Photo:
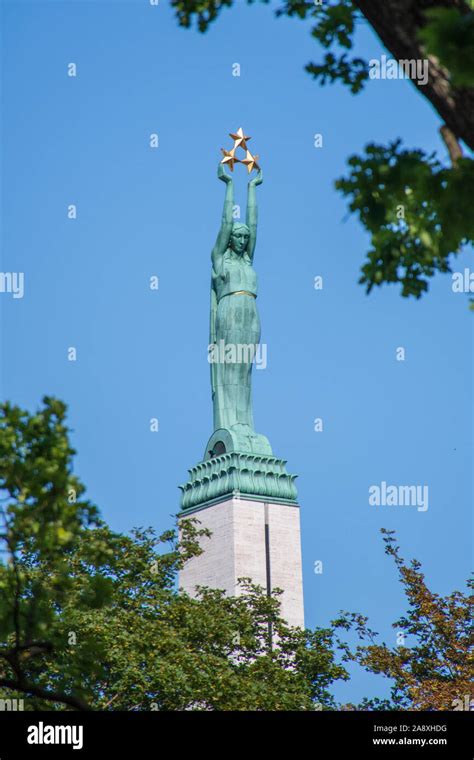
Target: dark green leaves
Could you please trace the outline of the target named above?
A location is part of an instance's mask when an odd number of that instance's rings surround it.
[[[171,0],[171,4],[176,10],[176,14],[180,25],[189,29],[195,17],[197,27],[201,33],[207,31],[208,27],[217,17],[222,8],[231,6],[234,0]]]
[[[436,272],[451,272],[450,260],[460,251],[462,246],[474,241],[474,217],[471,211],[471,200],[474,195],[474,162],[468,159],[461,159],[454,168],[444,168],[433,155],[429,156],[422,151],[401,149],[399,140],[387,146],[368,144],[364,156],[352,156],[348,161],[351,170],[349,175],[336,181],[336,187],[350,199],[349,209],[358,215],[363,225],[370,232],[372,245],[362,269],[361,283],[366,285],[367,293],[376,285],[387,283],[401,283],[401,295],[419,297],[428,290],[428,279]]]
[[[322,85],[339,81],[348,86],[353,94],[359,93],[368,77],[368,65],[362,58],[355,58],[349,59],[345,54],[338,57],[331,53],[326,53],[323,64],[318,64],[310,63],[305,66],[305,70],[313,76]]]
[[[454,86],[463,87],[474,86],[474,12],[462,13],[456,8],[439,7],[428,10],[425,15],[428,20],[428,24],[420,30],[419,37],[425,46],[428,53],[437,57],[442,65],[449,69],[451,82]]]

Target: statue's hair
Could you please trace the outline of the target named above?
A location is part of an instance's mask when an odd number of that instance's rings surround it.
[[[238,229],[245,229],[250,235],[250,231],[247,225],[243,223],[239,222],[234,222],[232,228],[232,232],[236,231]]]

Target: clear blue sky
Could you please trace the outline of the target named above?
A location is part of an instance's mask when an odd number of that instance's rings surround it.
[[[3,124],[2,271],[25,272],[25,298],[0,294],[2,334],[2,396],[33,410],[47,393],[67,401],[79,475],[112,528],[125,532],[137,524],[167,529],[179,507],[178,485],[200,458],[213,426],[207,357],[210,253],[219,226],[224,186],[215,178],[220,147],[232,143],[226,134],[243,125],[264,168],[265,182],[258,190],[260,223],[256,253],[262,338],[268,345],[268,369],[253,374],[256,429],[268,436],[277,455],[288,459],[288,469],[299,474],[307,626],[324,625],[342,609],[362,611],[390,645],[396,641],[390,625],[406,607],[393,565],[384,554],[379,528],[396,528],[404,556],[421,560],[431,589],[443,594],[463,585],[470,568],[472,479],[472,320],[465,295],[452,293],[450,275],[437,277],[421,301],[403,300],[395,286],[367,295],[357,281],[369,242],[356,218],[347,219],[345,202],[333,189],[333,180],[344,173],[346,158],[370,141],[387,142],[401,135],[407,146],[447,152],[438,137],[439,118],[407,81],[374,81],[356,98],[341,86],[319,88],[303,70],[304,64],[321,56],[305,22],[274,18],[270,6],[249,7],[241,0],[204,35],[178,28],[167,0],[152,8],[147,1],[3,2]],[[381,483],[429,485],[429,509],[368,506],[368,487]],[[350,683],[334,689],[342,701],[386,692],[384,681],[357,671]],[[356,54],[377,58],[384,50],[367,27],[360,26]],[[238,166],[237,199],[244,203],[244,169]],[[467,252],[455,262],[456,271],[472,265],[472,254]],[[160,148],[151,150],[148,142],[150,133],[159,134]],[[149,277],[159,275],[160,291],[149,291]],[[314,418],[323,417],[324,433],[313,432]],[[323,149],[313,148],[314,133],[323,133]],[[68,220],[66,210],[77,203],[78,220]],[[312,288],[315,275],[325,278],[322,292]],[[77,63],[77,78],[66,76],[69,62]],[[77,362],[66,360],[69,346],[77,347]],[[148,431],[151,417],[159,418],[159,433]],[[394,359],[399,345],[406,349],[405,363]],[[313,572],[316,559],[324,561],[322,576]],[[241,78],[231,76],[234,62],[241,63]]]

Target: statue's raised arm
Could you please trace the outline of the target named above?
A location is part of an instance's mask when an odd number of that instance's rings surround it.
[[[226,183],[226,190],[221,224],[217,239],[212,252],[212,262],[214,271],[217,275],[224,254],[228,247],[232,231],[233,219],[234,191],[232,178],[227,174],[223,165],[219,163],[217,175],[219,179]]]
[[[246,224],[249,230],[249,240],[247,248],[247,253],[251,261],[253,261],[254,253],[256,242],[258,218],[258,213],[256,196],[256,192],[255,188],[263,182],[263,171],[260,169],[257,176],[248,183],[247,203]]]

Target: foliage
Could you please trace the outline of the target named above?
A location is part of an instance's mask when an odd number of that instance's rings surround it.
[[[199,709],[234,710],[332,709],[335,705],[328,689],[334,680],[348,677],[345,669],[334,661],[332,629],[307,631],[287,627],[280,615],[277,589],[270,598],[263,589],[243,579],[241,597],[225,597],[221,591],[202,588],[196,600],[176,590],[176,574],[185,562],[202,551],[199,543],[210,534],[189,518],[181,524],[180,536],[175,528],[157,537],[151,529],[137,529],[129,536],[112,532],[99,517],[95,507],[81,498],[85,489],[72,471],[73,450],[69,443],[64,403],[45,397],[43,408],[33,415],[5,403],[0,408],[0,489],[2,493],[0,547],[6,560],[0,563],[0,698],[25,698],[26,709],[73,709],[180,710]]]
[[[66,407],[61,401],[46,397],[42,411],[32,415],[7,403],[0,406],[0,549],[7,561],[0,566],[0,684],[23,692],[29,685],[31,694],[37,689],[36,683],[30,683],[27,676],[31,664],[40,660],[55,646],[50,634],[55,622],[55,604],[67,595],[70,584],[68,569],[62,558],[75,544],[84,528],[97,524],[98,515],[95,507],[82,498],[85,489],[72,472],[73,450],[69,444],[65,421]],[[75,706],[83,705],[80,699],[72,701]],[[31,666],[35,672],[36,664]]]
[[[428,21],[427,25],[419,31],[419,37],[424,44],[428,53],[435,56],[449,70],[452,83],[460,87],[474,86],[474,11],[467,14],[461,14],[459,9],[453,8],[439,7],[430,9],[426,14]]]
[[[428,289],[428,280],[435,271],[451,272],[450,254],[474,239],[474,216],[469,212],[470,198],[474,197],[474,162],[461,158],[455,168],[444,168],[433,155],[427,155],[422,151],[409,151],[400,147],[400,140],[386,146],[371,144],[367,146],[365,156],[352,156],[348,161],[351,171],[348,177],[336,180],[336,187],[351,199],[350,210],[359,214],[361,222],[371,235],[372,248],[368,251],[368,261],[362,268],[362,276],[359,282],[365,284],[368,292],[376,285],[399,282],[402,286],[402,296],[419,296]]]
[[[344,612],[333,624],[336,628],[356,631],[361,639],[370,643],[357,646],[354,652],[342,639],[339,643],[344,652],[344,660],[357,662],[368,671],[392,679],[394,684],[391,690],[391,702],[366,699],[357,709],[438,710],[452,710],[458,700],[462,702],[473,697],[472,678],[472,630],[471,625],[474,596],[457,591],[443,597],[430,591],[427,587],[420,563],[414,560],[408,565],[401,556],[392,531],[383,530],[386,553],[394,559],[409,606],[408,612],[392,625],[407,643],[391,648],[384,643],[376,644],[377,634],[368,627],[368,619],[360,614]],[[472,582],[468,580],[468,588],[472,589]]]
[[[326,688],[334,678],[345,677],[345,670],[333,662],[330,632],[319,631],[312,633],[289,629],[280,618],[278,598],[268,598],[261,588],[244,581],[242,597],[226,597],[221,590],[202,589],[196,600],[174,590],[175,570],[183,563],[177,545],[170,552],[160,555],[157,550],[164,537],[156,539],[152,530],[135,531],[132,537],[114,536],[105,528],[100,532],[106,544],[114,547],[113,559],[100,570],[111,583],[111,591],[101,609],[92,611],[77,606],[75,600],[88,583],[88,571],[81,557],[86,545],[80,546],[69,562],[75,590],[60,614],[77,641],[75,647],[65,646],[49,664],[48,678],[62,678],[64,690],[76,689],[75,672],[71,673],[71,661],[79,663],[90,650],[96,653],[96,666],[88,678],[89,701],[95,709],[178,710],[201,709],[224,710],[259,710],[312,709],[314,700],[328,707],[334,705]],[[268,638],[269,623],[279,643],[270,649]],[[176,536],[169,532],[167,539],[174,543]]]

